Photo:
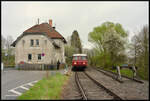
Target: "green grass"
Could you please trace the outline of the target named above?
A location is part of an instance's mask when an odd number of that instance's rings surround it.
[[[140,77],[145,80],[149,81],[149,70],[146,71],[144,68],[140,68],[137,72]]]
[[[128,69],[121,69],[120,71],[122,76],[123,75],[130,77],[133,77],[133,73],[132,70]],[[107,70],[117,73],[117,70],[113,70],[108,68],[104,68],[104,70]]]
[[[128,76],[129,77],[133,77],[133,73],[132,70],[127,69],[123,69],[119,71],[122,73],[120,74]]]
[[[17,98],[20,100],[46,100],[51,99],[49,100],[54,99],[60,99],[62,87],[65,82],[68,78],[68,77],[59,73],[57,73],[57,74],[53,76],[49,76],[48,78],[44,78],[38,82],[31,88],[20,96]]]
[[[137,77],[139,77],[141,79],[149,81],[149,75],[148,77],[149,74],[150,73],[145,70],[143,69],[145,68],[141,68],[137,70],[137,75],[136,73]],[[133,71],[129,69],[121,69],[120,71],[122,76],[123,75],[124,75],[132,78],[133,76]],[[115,69],[108,68],[104,68],[104,70],[112,71],[113,72],[117,73],[117,70]]]

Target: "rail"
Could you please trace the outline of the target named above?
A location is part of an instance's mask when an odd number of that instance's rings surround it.
[[[94,79],[89,75],[85,72],[84,72],[86,76],[94,82],[97,86],[101,87],[111,94],[113,97],[114,95],[115,100],[124,100],[116,94],[114,93],[103,85],[96,80]]]
[[[80,82],[77,72],[75,72],[75,81],[82,95],[82,99],[84,100],[88,100],[87,96]]]
[[[123,81],[116,78],[102,71],[98,69],[95,69],[100,72],[101,72],[106,75],[119,82],[119,83],[123,83]]]
[[[127,77],[129,76],[121,75],[122,77],[127,78],[139,83],[144,83],[140,80],[136,80],[138,79]],[[111,73],[115,75],[119,75],[118,74],[108,70],[100,69],[105,71]],[[95,69],[98,70],[99,72],[99,69]],[[122,80],[121,82],[123,82]],[[106,74],[106,73],[105,72],[105,74]],[[107,73],[107,75],[108,75],[108,74]]]

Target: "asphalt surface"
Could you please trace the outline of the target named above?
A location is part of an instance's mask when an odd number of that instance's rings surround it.
[[[16,96],[7,96],[9,95],[13,95],[15,94],[10,94],[9,90],[10,90],[17,87],[22,85],[33,81],[42,79],[45,75],[46,77],[46,71],[27,71],[10,69],[4,69],[4,71],[1,71],[1,97],[2,101],[4,99],[15,99],[18,97]],[[58,70],[60,71],[54,70],[49,72],[51,76],[52,75],[56,73],[56,72],[60,72],[62,73],[65,71],[63,70]]]

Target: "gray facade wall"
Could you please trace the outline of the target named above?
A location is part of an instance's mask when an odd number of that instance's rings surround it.
[[[47,37],[43,35],[26,35],[22,37],[17,43],[15,49],[15,63],[17,64],[21,62],[22,61],[27,62],[25,63],[36,64],[56,64],[58,59],[61,62],[65,62],[64,53],[64,44],[61,39],[53,39],[55,42],[59,44],[61,48],[57,49],[56,49],[52,43],[52,41]],[[38,60],[38,54],[42,54],[43,53],[46,55],[41,57],[41,60]],[[33,39],[34,41],[34,45],[32,46],[30,46],[30,40]],[[28,60],[28,54],[32,54],[32,60]],[[36,39],[40,40],[39,41],[39,46],[36,46]],[[24,39],[24,43],[23,41]]]

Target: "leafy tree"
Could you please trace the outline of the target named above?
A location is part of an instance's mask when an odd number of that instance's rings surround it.
[[[132,47],[130,49],[130,53],[135,55],[134,56],[132,59],[133,61],[134,59],[134,63],[138,68],[139,66],[138,73],[142,78],[147,79],[148,79],[149,75],[149,30],[147,25],[145,25],[138,34],[132,37],[132,44],[131,42]]]
[[[72,60],[72,56],[74,52],[75,54],[75,50],[74,47],[67,45],[65,46],[65,50],[66,62],[69,64],[71,64]]]
[[[135,35],[132,37],[132,41],[131,39],[132,43],[130,45],[130,52],[129,50],[131,57],[132,55],[134,59],[132,60],[134,60],[133,64],[136,65],[137,61],[136,62],[137,58],[137,57],[141,49],[141,47],[139,43],[139,39],[137,35]]]
[[[67,38],[67,44],[65,45],[65,49],[66,63],[70,65],[71,65],[72,60],[72,56],[75,52],[75,48],[71,46],[71,37],[69,35]]]
[[[71,64],[72,60],[72,55],[76,53],[82,53],[82,49],[81,40],[80,40],[78,32],[75,30],[74,30],[70,38],[69,36],[67,39],[68,44],[67,42],[67,45],[65,46],[65,50],[66,62],[69,64]]]
[[[78,53],[82,53],[82,47],[81,43],[78,32],[75,30],[74,30],[71,36],[71,46],[75,48],[75,52]]]
[[[123,54],[125,50],[125,47],[126,41],[125,41],[128,34],[127,33],[119,23],[114,24],[113,22],[104,22],[101,26],[95,27],[92,32],[89,33],[89,41],[93,43],[96,47],[96,48],[99,52],[99,54],[101,54],[99,58],[99,60],[102,59],[103,61],[103,66],[105,67],[109,66],[113,64],[117,65],[124,61],[126,59],[122,59],[122,62],[118,57],[122,56],[122,58],[125,58],[126,57],[125,54]]]
[[[2,49],[6,48],[6,39],[5,36],[4,38],[2,34]]]

